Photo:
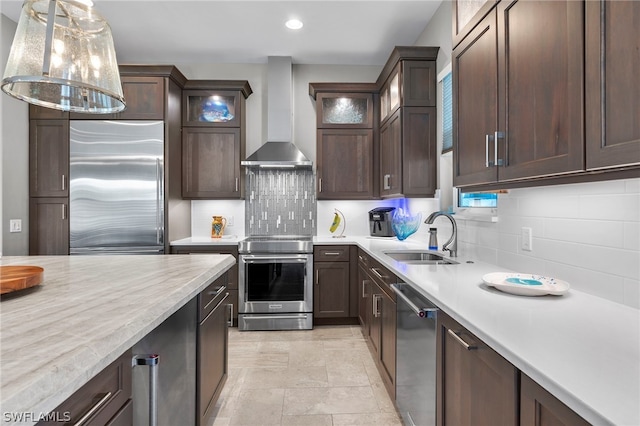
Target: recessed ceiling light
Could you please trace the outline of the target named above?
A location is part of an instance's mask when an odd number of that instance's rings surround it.
[[[290,29],[297,30],[303,27],[303,23],[300,20],[296,19],[290,19],[285,23],[286,27]]]

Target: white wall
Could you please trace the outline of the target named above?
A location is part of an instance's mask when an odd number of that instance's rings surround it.
[[[2,92],[0,98],[1,135],[0,140],[0,192],[1,206],[0,221],[2,230],[0,240],[0,253],[7,255],[28,255],[28,121],[28,104],[10,97]],[[0,15],[0,30],[1,34],[0,43],[0,72],[4,73],[6,63],[17,24],[4,15]],[[9,224],[11,219],[22,219],[22,233],[9,233]]]

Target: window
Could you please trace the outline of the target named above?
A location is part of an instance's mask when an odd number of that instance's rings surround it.
[[[442,80],[442,109],[443,143],[442,153],[444,153],[452,150],[453,137],[452,136],[453,125],[452,112],[452,75],[450,71]]]

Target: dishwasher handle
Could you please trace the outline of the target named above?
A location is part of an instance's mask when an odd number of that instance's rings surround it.
[[[440,310],[436,307],[430,307],[420,308],[409,299],[401,290],[400,286],[395,284],[389,285],[396,295],[398,297],[405,303],[406,303],[415,314],[421,318],[434,318],[434,313]]]

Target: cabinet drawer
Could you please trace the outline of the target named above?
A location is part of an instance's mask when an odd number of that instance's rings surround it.
[[[395,301],[396,299],[395,293],[392,291],[390,285],[397,283],[397,277],[392,273],[384,266],[374,259],[370,258],[368,272],[371,277],[381,288],[383,290]]]
[[[349,262],[349,246],[315,246],[314,249],[314,262],[325,261],[332,261]]]
[[[132,393],[132,373],[131,362],[132,356],[131,352],[127,351],[87,383],[53,411],[59,419],[69,417],[69,424],[77,424],[81,419],[85,419],[83,424],[90,425],[104,425],[116,416],[131,397]],[[61,423],[54,421],[40,421],[38,425],[58,425]]]
[[[217,279],[198,295],[198,310],[199,312],[198,321],[204,320],[207,316],[227,294],[227,272]]]

